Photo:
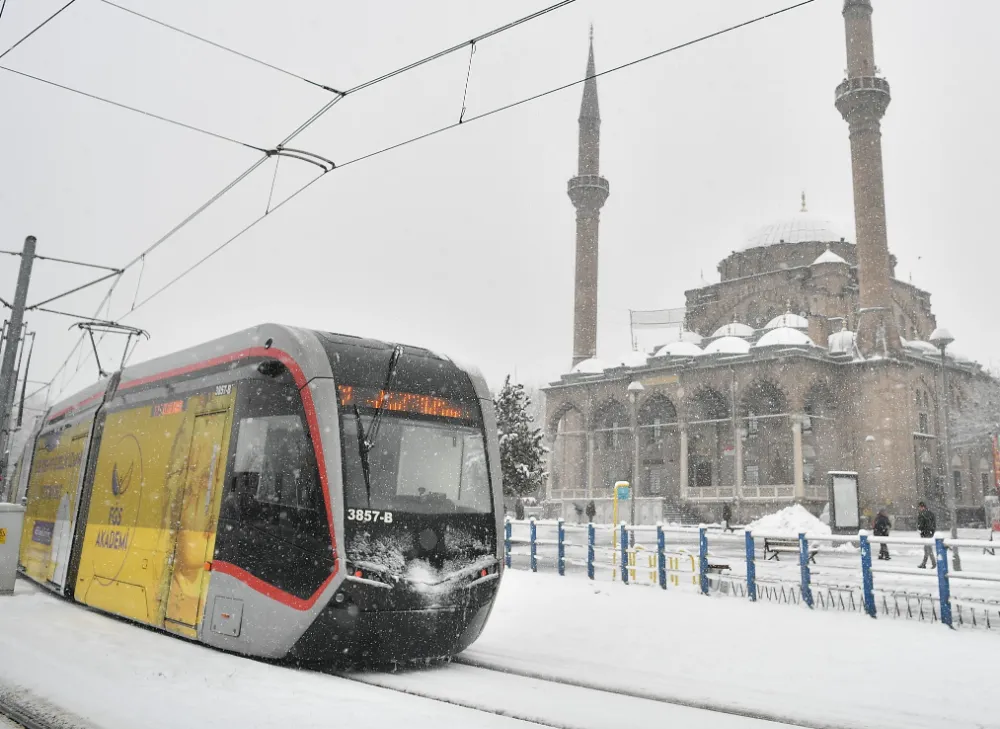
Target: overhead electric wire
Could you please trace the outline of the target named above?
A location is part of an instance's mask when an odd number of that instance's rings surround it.
[[[461,121],[443,126],[431,131],[363,155],[337,165],[338,170],[352,164],[366,160],[460,126],[465,126],[474,121],[487,118],[581,84],[592,78],[607,75],[757,23],[812,3],[817,0],[803,0],[795,4],[719,30],[625,63],[615,67],[490,110]],[[216,254],[239,238],[267,217],[269,213],[265,213],[254,220],[245,227],[142,301],[125,315],[131,314],[135,309],[147,303],[185,277]],[[325,175],[325,173],[315,178],[273,208],[270,212],[275,212],[310,187]]]
[[[792,5],[719,30],[578,80],[471,117],[459,123],[453,123],[363,155],[338,165],[338,169],[385,153],[433,136],[450,129],[512,109],[578,85],[591,78],[597,78],[760,22],[815,2],[815,0],[804,0]],[[576,1],[564,0],[542,10],[477,37],[363,83],[337,95],[283,141],[279,148],[310,126],[345,96],[389,79],[492,36]],[[138,303],[134,301],[132,308],[120,318],[130,315],[135,310],[161,294],[258,224],[261,220],[282,207],[307,189],[324,176],[324,172],[306,184],[271,210],[260,216],[187,269]],[[239,183],[270,156],[265,154],[262,158],[166,234],[122,268],[123,272],[134,265]],[[52,383],[66,366],[83,341],[82,336],[53,377]],[[97,310],[98,314],[113,292],[116,282],[111,287]]]
[[[99,0],[100,2],[124,12],[206,44],[244,59],[330,92],[335,93],[340,93],[339,91],[319,82],[265,61],[194,33],[123,6],[109,0]]]
[[[21,71],[0,64],[0,70],[51,86],[126,110],[215,138],[255,150],[261,152],[266,152],[264,148],[221,134],[132,106],[104,97]]]
[[[0,59],[2,59],[28,39],[73,4],[77,0],[68,0],[63,6],[30,31],[0,55]]]
[[[369,159],[461,126],[465,126],[477,120],[484,119],[582,84],[588,80],[611,74],[639,64],[760,22],[815,2],[817,0],[803,0],[795,4],[783,8],[719,30],[633,60],[620,65],[550,89],[470,117],[458,122],[452,123],[338,164],[338,169]]]
[[[413,62],[354,87],[353,91],[369,87],[460,49],[468,45],[496,35],[570,4],[577,0],[561,0],[560,2],[484,33],[471,40],[451,47],[420,60]],[[129,269],[188,224],[244,179],[265,161],[270,154],[266,155],[257,161],[163,236],[122,267],[123,272]],[[329,101],[277,145],[276,150],[280,149],[314,123],[331,108],[345,98],[347,92],[339,92],[337,96]]]

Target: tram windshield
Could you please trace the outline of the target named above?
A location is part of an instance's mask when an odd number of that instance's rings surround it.
[[[374,414],[355,414],[350,407],[341,411],[342,440],[344,456],[345,500],[347,508],[418,513],[488,513],[493,510],[483,432],[480,428],[454,423],[440,422],[390,414],[383,417],[375,442],[367,453],[368,473],[366,479],[362,440],[359,436],[359,423],[363,434],[370,430]]]

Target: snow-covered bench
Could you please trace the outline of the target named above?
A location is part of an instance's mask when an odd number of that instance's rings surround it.
[[[773,559],[780,562],[779,554],[783,553],[794,554],[798,555],[800,551],[800,545],[798,540],[790,539],[773,539],[764,537],[764,551],[765,559]],[[811,544],[808,547],[809,557],[809,561],[815,563],[815,556],[819,549]]]

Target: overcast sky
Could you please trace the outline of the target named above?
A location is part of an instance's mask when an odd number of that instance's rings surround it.
[[[552,380],[568,368],[571,352],[574,215],[565,182],[575,173],[580,87],[332,172],[179,283],[122,320],[152,333],[132,361],[162,354],[267,320],[423,345],[479,364],[494,385],[509,371],[532,385]],[[628,309],[682,306],[686,289],[717,280],[716,264],[758,226],[796,213],[803,188],[811,211],[854,228],[847,128],[832,104],[845,64],[842,0],[821,0],[793,12],[599,79],[602,126],[601,170],[612,186],[601,220],[599,355],[610,359],[629,349]],[[889,245],[899,260],[898,276],[930,291],[938,322],[953,330],[956,350],[988,364],[1000,358],[994,311],[999,254],[994,220],[1000,50],[993,37],[1000,6],[988,1],[875,0],[876,61],[892,85],[893,100],[883,124]],[[130,260],[260,156],[249,149],[149,119],[0,71],[5,172],[0,178],[0,248],[19,248],[26,234],[38,236],[38,253],[119,266]],[[265,147],[272,147],[330,97],[320,89],[221,52],[93,0],[79,0],[0,63]],[[315,0],[120,0],[123,4],[334,87],[346,88],[543,7],[545,0],[326,2]],[[781,0],[578,0],[574,4],[477,45],[466,104],[468,117],[584,76],[588,24],[594,22],[598,71],[783,6]],[[345,99],[294,143],[340,163],[458,119],[469,57],[464,51]],[[139,302],[264,211],[275,171],[270,160],[221,203],[126,274],[112,296],[110,317],[120,318]],[[71,320],[35,312],[28,321],[38,335],[31,379],[49,380],[75,341]],[[66,0],[8,0],[0,22],[0,48],[6,48]],[[85,281],[96,272],[37,261],[29,304]],[[279,202],[319,170],[286,158],[279,167],[272,201]],[[60,300],[62,309],[92,315],[106,288]],[[92,361],[72,360],[65,395],[97,377]],[[0,296],[12,298],[18,258],[0,256]],[[107,341],[106,367],[117,367],[122,342]]]

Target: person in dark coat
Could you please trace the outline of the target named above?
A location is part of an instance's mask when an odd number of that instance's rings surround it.
[[[732,519],[732,511],[731,507],[729,503],[724,503],[722,511],[723,529],[729,531],[734,531],[730,523]]]
[[[934,513],[926,507],[925,503],[922,501],[918,503],[918,514],[917,523],[919,534],[921,538],[933,538],[936,530],[936,519]],[[918,568],[926,568],[927,561],[930,560],[931,566],[935,566],[936,562],[933,546],[924,544],[924,548],[923,559]]]
[[[596,506],[593,500],[590,500],[587,505],[585,512],[589,523],[593,522],[596,515]]]
[[[886,512],[886,509],[882,508],[878,512],[873,524],[873,532],[875,537],[888,537],[890,532],[891,524],[890,520]],[[883,560],[887,560],[891,559],[889,552],[888,545],[884,543],[881,543],[878,559]]]
[[[519,497],[515,504],[515,519],[520,521],[525,519],[525,509],[522,501]]]

